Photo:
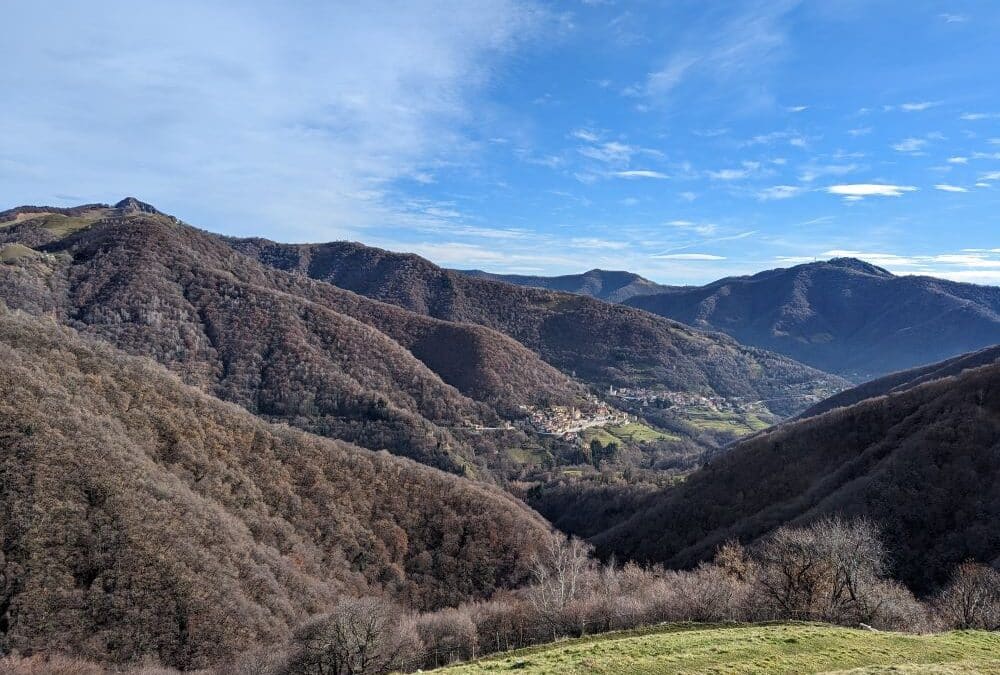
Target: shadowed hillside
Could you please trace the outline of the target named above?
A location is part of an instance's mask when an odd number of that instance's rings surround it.
[[[628,558],[663,561],[670,565],[691,565],[710,556],[729,537],[751,542],[785,523],[801,523],[829,513],[868,517],[881,526],[899,577],[918,591],[937,587],[954,565],[968,558],[1000,564],[1000,389],[1000,364],[994,363],[795,422],[791,422],[745,440],[682,483],[651,497],[626,522],[595,537],[601,550]]]
[[[974,285],[927,277],[895,276],[883,269],[859,260],[843,258],[762,272],[753,276],[723,279],[701,287],[678,287],[663,293],[629,299],[626,303],[700,328],[725,332],[743,343],[775,351],[812,366],[860,382],[881,375],[938,361],[1000,342],[1000,287]]]
[[[459,473],[487,465],[493,449],[462,431],[476,424],[496,424],[498,418],[516,413],[517,405],[577,401],[584,390],[512,339],[482,327],[444,322],[365,298],[330,285],[269,268],[233,251],[218,237],[196,230],[133,200],[112,208],[94,207],[66,210],[20,209],[0,215],[0,238],[32,244],[41,255],[27,262],[0,265],[0,295],[12,307],[49,314],[83,332],[100,337],[129,352],[153,357],[197,387],[268,418],[285,420],[310,431],[393,452]]]
[[[956,375],[966,370],[1000,362],[1000,344],[926,366],[898,372],[863,384],[836,394],[804,411],[799,417],[804,418],[818,415],[838,407],[845,407],[867,399],[907,390],[929,381]]]
[[[149,655],[180,668],[202,666],[249,645],[276,642],[310,614],[325,610],[338,595],[383,592],[416,607],[435,607],[523,582],[530,554],[549,528],[536,514],[502,492],[399,458],[268,424],[238,408],[206,396],[149,360],[132,357],[45,320],[0,307],[0,611],[0,651],[72,651],[97,660],[130,661]]]
[[[260,239],[233,240],[231,245],[271,266],[320,280],[439,319],[477,324],[503,332],[539,354],[546,362],[595,386],[660,387],[670,390],[766,401],[770,410],[779,415],[793,414],[808,405],[808,398],[787,396],[791,387],[828,394],[844,386],[842,380],[763,350],[744,347],[723,336],[704,333],[648,313],[578,295],[517,286],[487,279],[474,278],[438,267],[418,256],[402,254],[345,242],[311,245],[284,245]]]

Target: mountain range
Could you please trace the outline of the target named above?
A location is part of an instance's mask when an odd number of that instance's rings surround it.
[[[171,666],[197,669],[252,644],[272,644],[343,595],[383,594],[413,609],[448,606],[522,584],[552,526],[588,538],[604,557],[693,567],[731,538],[752,545],[782,525],[807,523],[825,515],[868,516],[882,529],[898,577],[922,593],[941,586],[954,564],[970,558],[1000,566],[1000,337],[994,332],[995,289],[892,274],[863,262],[843,259],[715,282],[701,289],[658,287],[624,273],[587,273],[554,291],[443,269],[420,257],[347,242],[292,244],[211,234],[130,197],[112,206],[21,207],[0,213],[0,640],[0,651],[63,650],[102,662],[124,663],[152,654]],[[736,338],[741,331],[833,366],[853,377],[915,359],[922,364],[849,389],[847,380]],[[555,410],[572,424],[602,414],[630,420],[572,432],[541,430],[530,420]],[[703,306],[683,323],[631,305]]]
[[[893,372],[931,363],[1000,342],[1000,287],[975,285],[919,276],[897,276],[880,267],[852,258],[841,258],[761,272],[752,276],[730,277],[702,286],[660,286],[639,277],[633,283],[644,291],[620,298],[609,298],[704,330],[724,332],[744,344],[780,353],[824,371],[834,373],[858,383]],[[553,277],[549,280],[581,279],[572,290],[589,295],[595,294],[582,278],[621,278],[629,273],[594,271],[572,277]],[[509,282],[541,287],[547,283],[544,277],[497,276]]]
[[[281,244],[261,239],[231,240],[232,246],[269,266],[328,283],[436,319],[482,326],[505,334],[535,352],[544,362],[599,390],[615,387],[659,387],[666,390],[767,401],[772,413],[783,416],[802,410],[806,399],[782,398],[790,386],[801,385],[822,394],[845,387],[844,380],[766,351],[742,345],[723,335],[709,333],[629,307],[602,302],[582,295],[531,288],[466,275],[438,267],[421,257],[345,242],[310,245]]]

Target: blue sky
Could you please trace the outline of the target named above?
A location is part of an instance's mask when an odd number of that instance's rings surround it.
[[[1000,3],[994,0],[934,2],[928,0],[586,1],[477,0],[393,2],[44,1],[1,4],[5,56],[0,72],[0,208],[26,203],[68,205],[134,195],[207,230],[291,241],[353,240],[421,254],[446,266],[549,275],[601,268],[630,269],[664,283],[693,283],[836,255],[857,255],[900,273],[928,273],[966,281],[1000,284]]]

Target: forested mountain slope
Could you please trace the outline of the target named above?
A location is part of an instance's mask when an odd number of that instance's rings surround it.
[[[966,370],[1000,362],[1000,344],[926,366],[898,372],[873,380],[831,396],[800,414],[802,418],[818,415],[835,408],[848,406],[867,399],[907,390],[929,381],[959,374]]]
[[[266,417],[376,449],[384,448],[460,474],[487,465],[493,450],[484,439],[462,431],[476,424],[495,424],[500,417],[515,414],[519,405],[579,401],[584,389],[512,339],[489,329],[437,320],[357,295],[330,285],[270,268],[234,251],[218,237],[196,230],[137,202],[127,200],[114,208],[97,206],[70,210],[20,209],[0,215],[0,243],[33,247],[37,255],[0,265],[0,296],[10,306],[38,314],[49,314],[87,334],[98,336],[129,352],[153,357],[197,387]]]
[[[705,333],[628,307],[606,303],[585,296],[517,286],[445,270],[418,256],[396,253],[346,242],[310,245],[287,245],[260,239],[230,240],[233,246],[271,266],[314,278],[439,319],[482,325],[503,332],[539,354],[546,362],[595,386],[660,387],[668,390],[764,401],[778,415],[794,414],[808,405],[805,398],[787,396],[791,387],[826,394],[842,388],[844,381],[764,350],[742,346],[722,335]]]
[[[204,666],[227,654],[280,639],[308,615],[326,610],[339,594],[385,593],[418,608],[445,605],[523,582],[531,553],[549,528],[540,517],[503,492],[384,453],[376,453],[260,420],[239,408],[207,396],[149,360],[130,356],[46,319],[10,311],[0,306],[0,582],[0,651],[69,651],[100,661],[133,662],[147,655],[183,669]]]
[[[892,372],[939,361],[1000,342],[1000,287],[960,283],[930,277],[896,276],[883,269],[856,259],[843,258],[762,272],[753,276],[726,278],[701,287],[677,287],[663,293],[631,298],[625,303],[700,328],[728,333],[742,343],[781,353],[809,365],[860,382]]]
[[[828,513],[868,517],[881,527],[900,578],[917,590],[928,590],[943,582],[952,567],[968,557],[1000,565],[1000,364],[993,363],[804,419],[785,424],[741,442],[683,482],[648,498],[627,521],[594,537],[601,550],[624,557],[688,566],[711,555],[729,537],[749,543],[783,524],[804,522]]]
[[[480,270],[454,270],[467,276],[493,280],[517,285],[585,295],[609,302],[618,303],[636,296],[653,294],[669,290],[669,287],[658,284],[631,272],[594,269],[583,273],[557,276],[539,276],[491,273]]]

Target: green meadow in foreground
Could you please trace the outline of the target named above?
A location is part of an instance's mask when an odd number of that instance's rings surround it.
[[[893,673],[928,673],[941,674],[1000,673],[1000,633],[960,631],[928,635],[915,635],[870,631],[814,624],[782,624],[730,627],[674,626],[589,637],[521,650],[437,671],[451,675],[512,672],[528,674],[556,674],[565,673],[731,675],[828,673],[872,674]]]

